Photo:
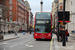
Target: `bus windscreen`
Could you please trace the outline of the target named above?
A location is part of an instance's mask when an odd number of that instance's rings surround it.
[[[51,29],[50,25],[35,25],[35,32],[40,33],[50,33],[50,27]]]
[[[51,14],[49,13],[36,13],[36,19],[51,19]]]

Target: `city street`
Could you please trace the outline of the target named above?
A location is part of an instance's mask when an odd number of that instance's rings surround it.
[[[0,42],[0,50],[51,50],[49,49],[53,46],[50,46],[51,42],[52,41],[46,40],[40,40],[36,41],[33,37],[33,34],[28,34],[24,35],[22,34],[18,36],[20,37],[20,38],[9,40]]]

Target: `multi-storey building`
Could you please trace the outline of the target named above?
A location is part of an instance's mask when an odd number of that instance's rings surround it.
[[[63,0],[54,0],[54,2],[52,4],[52,14],[53,22],[53,26],[56,28],[58,20],[57,17],[57,12],[59,11],[63,11]]]
[[[5,32],[5,27],[7,23],[6,23],[5,19],[6,20],[6,17],[8,17],[6,16],[7,15],[7,7],[5,6],[6,4],[5,4],[5,0],[0,0],[0,30],[2,30],[3,32]],[[5,24],[6,23],[6,24]]]
[[[68,26],[69,33],[71,33],[71,31],[75,31],[75,9],[74,11],[75,7],[75,0],[66,0],[65,3],[65,9],[66,11],[70,11],[70,20],[71,22],[67,24],[69,25],[66,25],[66,29]]]
[[[30,27],[32,30],[33,24],[33,14],[34,13],[30,12],[30,20],[31,18],[30,23]]]
[[[28,28],[31,28],[32,26],[33,21],[32,23],[33,20],[33,14],[32,14],[30,6],[27,0],[25,0],[25,2],[27,6],[27,10],[29,13],[29,23]]]
[[[5,5],[8,9],[6,16],[6,23],[4,24],[8,24],[3,27],[3,24],[1,27],[2,32],[4,29],[6,33],[7,32],[9,31],[7,30],[11,30],[16,31],[20,30],[21,27],[23,30],[27,30],[27,26],[29,25],[29,11],[28,13],[26,5],[24,1],[25,0],[0,0],[1,1],[4,1]],[[0,2],[1,3],[3,2]],[[4,15],[5,15],[5,14],[4,13]]]
[[[75,10],[74,12],[75,6],[74,7],[75,4],[75,0],[65,0],[65,11],[70,11],[70,20],[71,22],[66,24],[65,27],[65,29],[68,29],[68,32],[71,33],[71,31],[75,31],[75,26],[74,28],[75,22]],[[55,1],[52,3],[56,2],[58,6],[56,7],[58,7],[58,11],[63,11],[63,0],[54,0]],[[54,19],[57,21],[57,18]],[[53,11],[55,11],[54,9]],[[53,9],[53,8],[52,7],[52,9]],[[54,12],[53,13],[54,15]],[[56,22],[55,21],[55,23],[56,23]]]
[[[57,3],[54,1],[52,4],[52,24],[55,28],[55,22],[56,24],[55,19],[57,17],[56,13],[57,15]]]

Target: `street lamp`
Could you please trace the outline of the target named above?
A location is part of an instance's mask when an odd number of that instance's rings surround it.
[[[41,13],[43,10],[43,1],[41,0],[40,4],[41,2]]]
[[[63,39],[62,44],[64,46],[66,46],[65,35],[65,0],[63,0],[63,36],[62,41]]]
[[[58,10],[59,0],[55,0],[56,4],[57,2],[57,8],[56,6],[57,10],[57,27],[56,25],[57,29],[57,39],[59,42],[59,27],[58,16]]]

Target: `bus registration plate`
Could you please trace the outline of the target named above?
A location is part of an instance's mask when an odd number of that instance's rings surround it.
[[[44,39],[46,38],[42,38],[40,39]]]

